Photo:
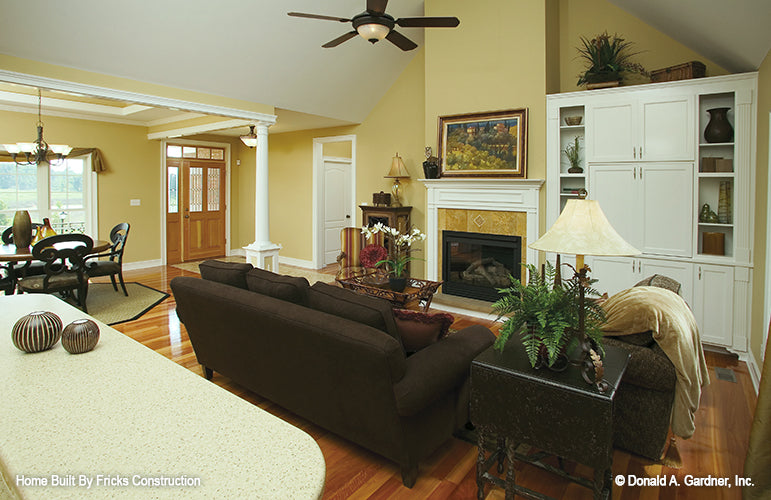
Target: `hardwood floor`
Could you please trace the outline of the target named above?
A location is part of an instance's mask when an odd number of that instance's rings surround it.
[[[683,468],[675,470],[618,450],[614,452],[613,473],[643,477],[665,476],[668,483],[673,475],[681,486],[613,487],[613,498],[626,500],[647,499],[741,499],[740,488],[685,486],[686,476],[728,478],[741,477],[756,398],[746,365],[729,355],[706,352],[711,383],[704,391],[700,407],[696,414],[696,432],[690,440],[678,440],[678,447],[684,462]],[[304,430],[316,439],[325,457],[327,468],[327,477],[324,498],[331,499],[361,498],[390,499],[410,498],[431,499],[476,499],[475,467],[477,454],[476,447],[460,439],[449,439],[437,452],[421,465],[418,481],[412,489],[402,487],[398,466],[314,425],[246,390],[219,374],[215,374],[212,382]],[[202,374],[184,328],[176,317],[173,296],[136,321],[116,325],[115,328],[179,364],[197,373]],[[593,498],[589,490],[528,466],[520,466],[517,471],[518,483],[556,498],[577,499]],[[127,281],[135,281],[171,293],[168,282],[176,276],[199,276],[193,273],[168,266],[125,272]],[[730,368],[735,372],[737,382],[718,380],[715,367]],[[486,499],[503,499],[503,489],[486,487]],[[568,468],[590,478],[591,470],[576,464],[568,464]],[[474,318],[460,318],[453,327],[460,328],[478,322]]]

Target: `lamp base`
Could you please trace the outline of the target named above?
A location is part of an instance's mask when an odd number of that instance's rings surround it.
[[[401,187],[398,179],[394,179],[394,183],[391,188],[392,197],[391,200],[391,206],[397,207],[401,207],[402,205],[400,198],[401,191]]]

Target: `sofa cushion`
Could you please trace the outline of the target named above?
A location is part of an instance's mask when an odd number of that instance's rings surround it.
[[[246,280],[247,288],[251,291],[267,295],[271,297],[301,305],[307,305],[307,293],[309,288],[309,284],[306,278],[280,275],[263,269],[255,268],[246,273]]]
[[[446,313],[427,313],[404,309],[393,309],[394,317],[398,331],[406,352],[416,352],[426,347],[447,336],[450,327],[454,321],[454,317]]]
[[[384,299],[364,295],[326,283],[318,282],[308,289],[308,304],[310,308],[367,325],[380,330],[395,338],[404,349],[396,324],[391,303]]]
[[[238,287],[246,290],[247,286],[245,274],[254,267],[249,263],[226,262],[215,260],[208,260],[199,264],[200,275],[204,279]]]
[[[645,332],[637,333],[626,335],[616,336],[608,335],[607,338],[615,338],[623,342],[629,343],[635,345],[645,347],[651,347],[655,342],[652,331],[647,331]]]

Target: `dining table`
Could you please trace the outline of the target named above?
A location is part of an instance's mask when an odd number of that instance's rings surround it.
[[[13,244],[4,244],[0,246],[0,263],[7,262],[12,265],[4,266],[0,265],[8,274],[12,286],[11,290],[14,290],[17,277],[16,275],[19,271],[23,271],[26,267],[18,267],[13,264],[22,263],[30,263],[35,260],[32,251],[32,246],[25,248],[18,248]],[[93,247],[91,255],[100,253],[110,248],[112,244],[110,241],[100,240],[93,240]],[[72,242],[71,246],[77,246],[79,242]],[[58,245],[68,245],[69,243],[62,242]]]

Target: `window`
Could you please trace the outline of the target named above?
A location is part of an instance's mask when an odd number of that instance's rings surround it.
[[[67,158],[61,163],[53,165],[44,164],[19,166],[12,162],[0,162],[0,226],[8,226],[12,224],[14,215],[17,210],[27,210],[32,220],[38,222],[45,218],[49,218],[52,226],[57,233],[82,232],[95,235],[96,223],[95,189],[96,183],[90,170],[90,157]]]

